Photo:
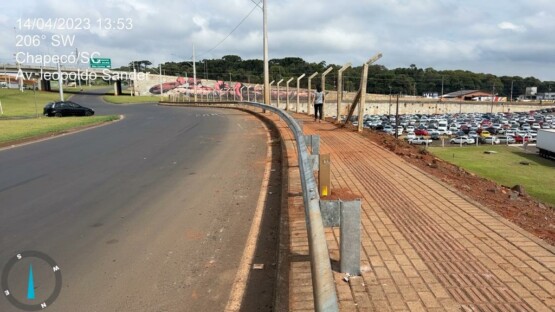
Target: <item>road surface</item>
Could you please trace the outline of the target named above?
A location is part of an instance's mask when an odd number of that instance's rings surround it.
[[[0,266],[20,251],[38,250],[51,256],[61,268],[63,279],[62,293],[47,311],[220,311],[225,307],[243,250],[260,190],[266,160],[267,132],[260,121],[248,114],[236,110],[162,107],[151,104],[109,106],[93,95],[77,95],[71,100],[95,109],[98,114],[125,114],[124,120],[108,125],[40,142],[0,151]],[[19,288],[19,297],[28,284],[27,275],[12,273],[10,277],[10,287]],[[46,281],[34,280],[37,301],[49,286]],[[0,311],[17,311],[4,298],[0,298]]]

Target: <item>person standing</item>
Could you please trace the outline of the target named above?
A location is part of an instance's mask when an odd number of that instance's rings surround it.
[[[321,121],[323,117],[323,111],[324,95],[322,91],[321,85],[317,85],[315,94],[314,95],[314,106],[315,122],[318,118],[318,122],[322,122]]]

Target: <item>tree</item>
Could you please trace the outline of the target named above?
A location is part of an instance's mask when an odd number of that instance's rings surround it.
[[[527,87],[538,87],[538,92],[555,91],[555,82],[543,81],[533,77],[504,76],[500,77],[490,74],[478,73],[462,70],[436,70],[430,67],[424,69],[412,64],[405,68],[389,69],[382,65],[369,65],[367,90],[371,93],[389,94],[390,90],[394,93],[412,94],[419,95],[425,92],[447,93],[472,89],[490,92],[495,85],[495,93],[501,96],[511,96],[511,84],[514,97],[524,93]],[[207,78],[217,80],[229,80],[231,75],[233,80],[254,84],[259,84],[263,82],[263,61],[256,59],[242,60],[238,55],[226,55],[219,59],[205,59],[197,63],[197,71],[202,76],[206,65]],[[298,57],[283,57],[269,60],[270,70],[270,78],[276,80],[297,77],[303,74],[309,75],[315,72],[321,73],[330,66],[336,70],[342,66],[327,63],[323,61],[310,63]],[[343,74],[343,81],[345,90],[359,90],[362,66],[348,68]],[[162,65],[165,72],[169,75],[181,76],[192,75],[192,62],[167,62]],[[141,71],[147,71],[151,62],[147,60],[129,62],[129,70],[134,67]],[[326,90],[332,90],[336,88],[334,71],[326,78]],[[300,87],[306,87],[307,79],[302,79]],[[156,73],[156,68],[150,70]]]

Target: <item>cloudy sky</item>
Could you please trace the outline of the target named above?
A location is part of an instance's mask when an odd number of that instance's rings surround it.
[[[322,62],[339,65],[350,62],[357,66],[378,52],[383,52],[383,57],[378,63],[390,68],[407,67],[414,63],[419,68],[458,69],[502,75],[533,76],[542,80],[555,81],[555,0],[514,0],[510,1],[490,0],[363,0],[349,1],[327,0],[268,0],[269,58],[300,57],[310,62]],[[191,59],[193,42],[198,59],[220,58],[225,55],[238,55],[244,59],[262,59],[262,9],[256,4],[261,0],[229,0],[225,1],[203,0],[105,0],[101,1],[57,0],[31,1],[3,1],[0,5],[0,63],[15,62],[14,53],[67,55],[76,52],[99,52],[100,56],[111,58],[114,66],[124,65],[133,60],[146,59],[154,63]],[[90,28],[78,30],[61,30],[58,24],[56,29],[38,31],[25,29],[18,22],[36,18],[51,19],[90,19]],[[64,47],[52,47],[51,35],[75,35],[75,44]],[[39,35],[38,47],[30,47],[24,41],[26,35]],[[106,18],[112,21],[112,27],[117,28],[117,18],[125,22],[123,30],[108,29]]]

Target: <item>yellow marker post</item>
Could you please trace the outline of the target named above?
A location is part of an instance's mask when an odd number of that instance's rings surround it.
[[[320,196],[323,197],[329,196],[331,193],[331,173],[330,154],[321,154],[319,157],[319,169],[318,180]]]

